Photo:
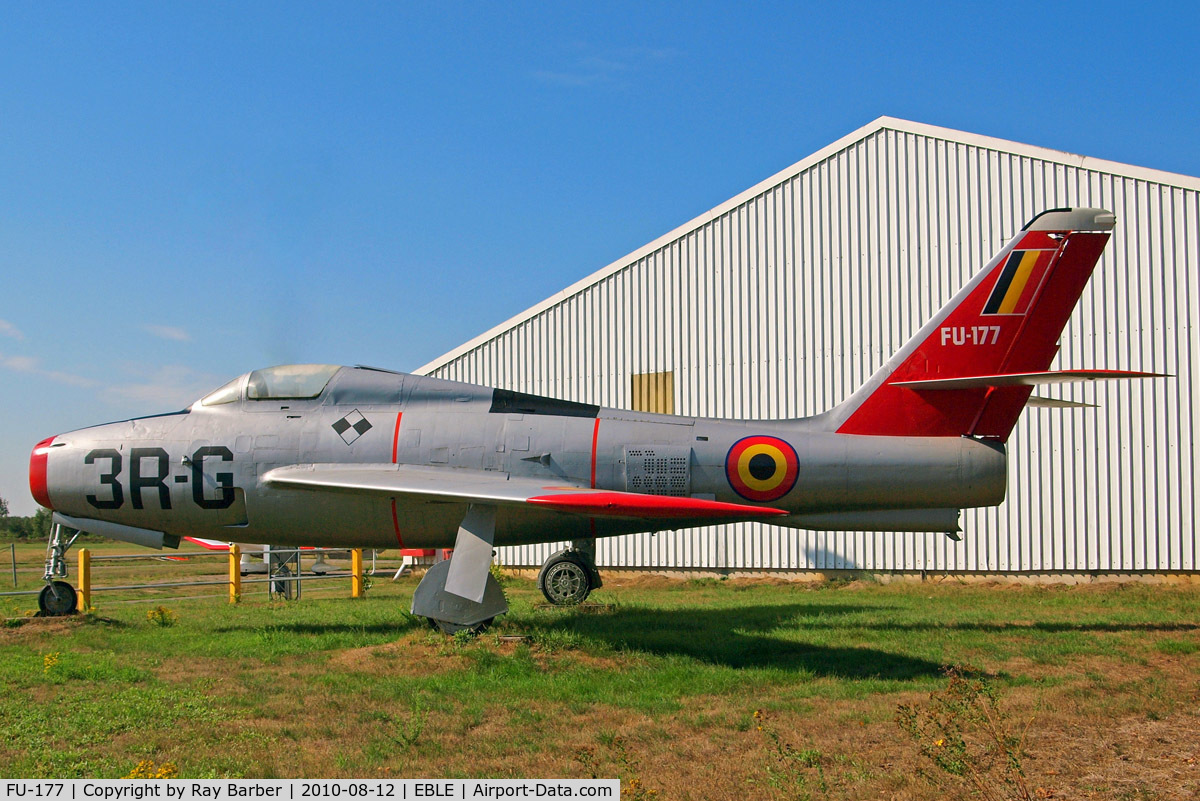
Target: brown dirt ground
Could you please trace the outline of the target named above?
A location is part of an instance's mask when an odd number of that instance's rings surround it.
[[[694,699],[680,712],[655,719],[634,711],[598,706],[581,713],[551,701],[537,706],[543,721],[535,728],[517,718],[521,709],[494,707],[479,714],[431,712],[415,746],[388,739],[387,724],[345,708],[332,692],[314,691],[311,676],[323,666],[308,663],[279,671],[272,698],[259,701],[255,719],[237,719],[231,724],[244,757],[267,774],[354,776],[363,770],[339,771],[338,756],[377,742],[383,750],[375,775],[402,777],[469,773],[503,776],[618,776],[671,799],[816,798],[859,799],[937,799],[968,797],[963,787],[932,774],[922,776],[915,747],[902,736],[892,720],[896,704],[923,702],[921,692],[852,702],[815,698],[808,710],[765,714],[762,732],[746,719],[747,697],[725,696]],[[1045,690],[1026,685],[1006,693],[1002,703],[1016,726],[1032,718],[1025,745],[1026,780],[1033,798],[1160,799],[1200,798],[1200,681],[1186,659],[1155,656],[1147,665],[1112,659],[1094,664],[1110,689],[1098,690],[1076,676]],[[396,643],[344,652],[332,660],[341,667],[392,674],[402,664],[405,671],[448,671],[465,665],[463,654],[413,634]],[[820,751],[814,764],[802,765],[783,759],[769,732],[794,749]],[[999,669],[1026,675],[1068,676],[1067,668],[1013,663]],[[1146,711],[1139,687],[1150,677],[1160,684],[1165,702]],[[534,657],[550,666],[567,667],[583,658],[576,652],[538,654]],[[187,663],[195,679],[220,681],[219,659],[210,665]],[[173,752],[172,742],[188,742],[190,732],[179,738],[162,738],[163,753],[186,765],[186,756]],[[394,724],[411,720],[409,709],[383,710]],[[297,701],[304,709],[303,735],[295,740]],[[483,646],[504,654],[517,646],[492,644]],[[168,661],[161,670],[181,668]],[[404,660],[385,658],[403,652]]]

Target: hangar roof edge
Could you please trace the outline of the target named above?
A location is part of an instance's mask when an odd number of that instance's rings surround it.
[[[894,130],[1066,165],[1078,168],[1111,173],[1135,179],[1200,191],[1200,178],[1106,160],[887,116],[882,116],[824,147],[637,249],[420,367],[413,374],[427,375],[507,331],[549,309],[706,223],[727,213],[760,194],[818,164],[854,143],[883,130]]]

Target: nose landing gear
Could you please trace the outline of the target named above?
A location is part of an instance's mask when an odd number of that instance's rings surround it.
[[[76,613],[78,603],[76,590],[68,582],[56,579],[67,577],[66,554],[78,538],[81,532],[67,528],[55,522],[52,527],[46,555],[44,579],[47,585],[40,592],[38,601],[41,616],[61,616]]]

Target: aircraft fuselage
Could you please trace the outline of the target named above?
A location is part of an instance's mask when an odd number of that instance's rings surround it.
[[[420,548],[452,546],[468,503],[271,486],[271,470],[305,464],[425,466],[441,475],[522,477],[544,481],[547,488],[571,486],[769,507],[790,513],[769,522],[807,528],[951,530],[959,508],[998,504],[1005,493],[1006,470],[1004,446],[964,437],[923,438],[849,435],[822,430],[817,418],[786,421],[727,420],[642,413],[549,399],[427,377],[358,368],[341,368],[318,398],[249,399],[246,394],[217,405],[196,404],[178,413],[108,424],[60,435],[38,446],[31,475],[38,475],[38,451],[44,459],[44,500],[60,514],[184,536],[278,544]],[[568,540],[713,523],[686,518],[652,521],[611,516],[583,517],[530,506],[502,506],[497,514],[495,540],[498,545]]]

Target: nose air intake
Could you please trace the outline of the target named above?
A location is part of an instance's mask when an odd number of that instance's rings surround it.
[[[53,509],[47,490],[47,475],[48,455],[50,448],[56,437],[51,437],[41,441],[33,448],[30,459],[30,468],[29,477],[31,494],[38,504],[48,509]]]

